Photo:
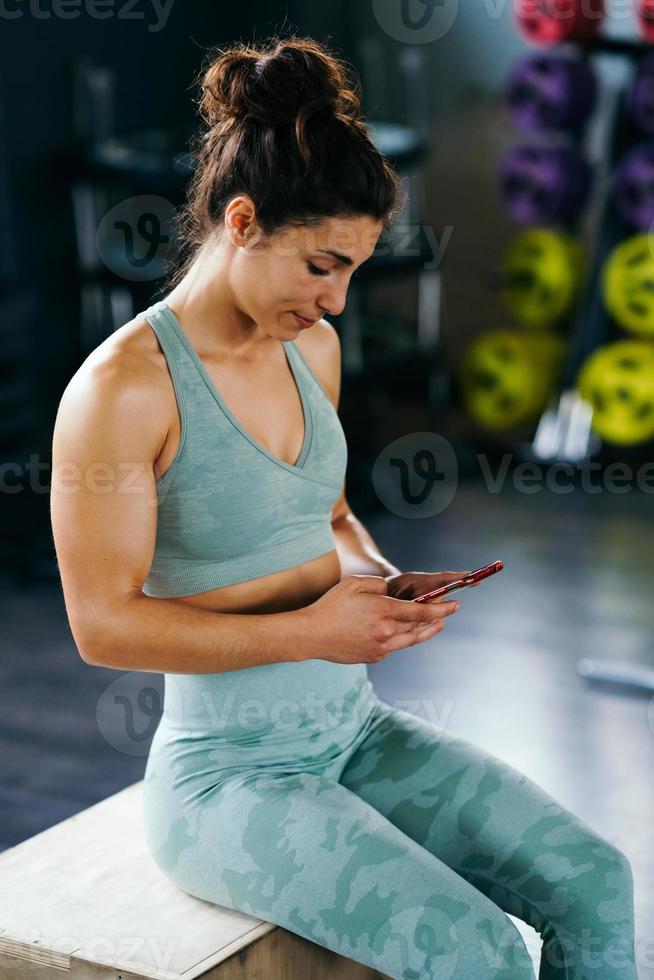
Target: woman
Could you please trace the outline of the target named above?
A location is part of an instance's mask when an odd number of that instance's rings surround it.
[[[458,604],[406,602],[461,573],[402,572],[382,557],[346,502],[344,480],[348,450],[337,415],[341,360],[338,333],[322,316],[342,312],[349,282],[400,205],[400,182],[370,141],[361,117],[358,87],[341,60],[313,40],[290,37],[255,48],[240,44],[220,53],[203,73],[200,111],[208,129],[198,137],[196,169],[181,223],[185,256],[168,294],[104,341],[83,364],[61,398],[54,439],[53,525],[69,620],[82,657],[91,664],[165,673],[165,704],[148,758],[144,784],[144,819],[148,845],[161,871],[191,895],[267,920],[395,978],[473,980],[535,977],[528,951],[507,912],[526,920],[544,937],[540,980],[632,980],[634,976],[632,872],[625,856],[515,769],[470,743],[378,699],[367,676],[367,664],[437,635]],[[120,478],[90,489],[89,472],[98,462]],[[75,493],[63,491],[63,466],[72,463],[83,476]]]

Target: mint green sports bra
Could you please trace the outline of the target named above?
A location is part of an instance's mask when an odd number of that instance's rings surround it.
[[[301,398],[305,425],[304,444],[294,465],[277,458],[245,431],[226,405],[172,310],[161,300],[136,316],[147,321],[155,332],[169,368],[180,417],[180,439],[176,455],[165,473],[157,480],[157,531],[154,557],[142,590],[147,596],[164,597],[190,595],[284,570],[329,552],[336,547],[331,521],[332,510],[340,495],[347,465],[347,442],[337,413],[327,394],[293,341],[281,341]]]

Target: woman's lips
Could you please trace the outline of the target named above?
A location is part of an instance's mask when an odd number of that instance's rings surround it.
[[[301,326],[305,326],[307,327],[312,326],[315,321],[309,320],[296,313],[293,311],[294,316]]]

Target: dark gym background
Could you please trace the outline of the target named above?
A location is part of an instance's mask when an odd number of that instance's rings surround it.
[[[110,16],[100,19],[80,8],[66,20],[45,3],[38,17],[25,3],[1,14],[0,67],[0,441],[3,463],[1,530],[0,848],[8,848],[141,778],[157,714],[157,697],[126,750],[105,696],[117,672],[87,666],[79,657],[67,623],[50,530],[48,491],[52,427],[63,388],[121,308],[143,309],[158,283],[123,281],[92,251],[98,215],[86,214],[88,239],[82,239],[91,143],[113,136],[136,141],[145,130],[169,133],[180,154],[195,122],[192,82],[208,47],[292,30],[327,41],[358,68],[364,84],[364,107],[370,118],[408,128],[419,141],[405,158],[413,225],[444,247],[435,274],[426,280],[422,322],[433,328],[433,358],[416,347],[419,271],[428,264],[425,255],[367,285],[365,363],[349,358],[344,375],[341,413],[350,451],[348,499],[387,557],[405,571],[474,568],[501,557],[506,569],[476,590],[461,593],[462,610],[440,638],[396,654],[370,670],[380,696],[457,731],[519,768],[625,851],[635,867],[640,976],[654,978],[653,919],[654,700],[651,693],[652,649],[652,486],[605,487],[600,474],[608,463],[624,460],[635,470],[653,458],[651,442],[632,450],[602,447],[593,493],[573,479],[567,493],[544,479],[526,488],[514,474],[528,454],[535,424],[493,437],[470,421],[461,404],[456,372],[468,342],[481,331],[511,323],[492,280],[503,251],[517,232],[499,201],[497,170],[502,151],[518,140],[503,103],[503,85],[511,65],[528,50],[511,21],[511,4],[460,4],[450,27],[427,45],[397,33],[385,15],[393,5],[376,0],[225,4],[188,0],[172,2],[163,25],[145,1],[121,18],[119,0]],[[448,439],[455,460],[451,503],[419,519],[392,506],[372,466],[391,441],[427,431]],[[577,670],[584,657],[643,669],[642,683],[594,683]],[[123,194],[162,193],[159,170],[135,183],[117,168],[112,178]],[[636,28],[626,15],[607,25],[607,34],[630,37]],[[619,84],[623,65],[606,55],[604,84]],[[160,677],[129,676],[127,687],[161,690]],[[500,488],[488,481],[505,460],[507,469]],[[383,370],[372,365],[378,347],[385,355]],[[531,949],[538,949],[535,933],[523,925]],[[599,112],[595,124],[601,142],[603,119]]]

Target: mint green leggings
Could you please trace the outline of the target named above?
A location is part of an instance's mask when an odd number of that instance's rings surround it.
[[[167,707],[150,749],[144,783],[144,822],[149,849],[163,873],[193,896],[269,921],[398,980],[534,980],[533,962],[508,912],[532,925],[543,939],[539,980],[635,980],[633,885],[631,867],[625,855],[517,770],[462,738],[378,699],[362,671],[353,672],[343,702],[350,720],[354,705],[363,711],[354,726],[332,726],[330,739],[320,741],[325,730],[308,726],[305,712],[290,731],[266,719],[253,729],[201,730],[197,717],[208,685],[247,679],[247,671],[197,677],[174,675],[184,696],[172,706],[172,677],[167,674]],[[268,679],[283,682],[285,672],[277,670]]]

